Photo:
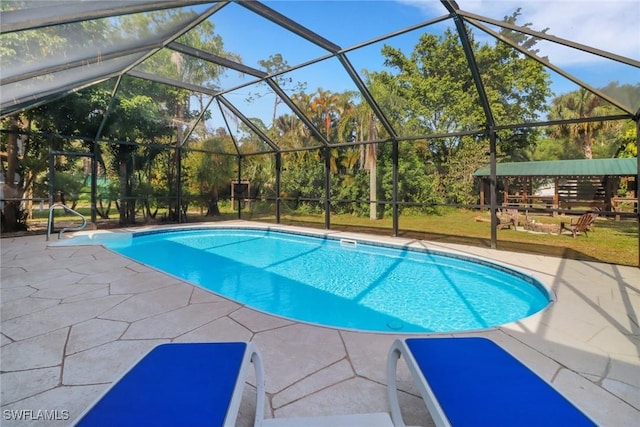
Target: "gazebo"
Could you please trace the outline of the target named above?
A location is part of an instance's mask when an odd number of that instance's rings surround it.
[[[606,159],[589,159],[500,163],[496,164],[497,189],[503,206],[549,209],[553,209],[554,216],[560,210],[576,207],[597,208],[603,211],[618,211],[622,203],[632,204],[636,213],[638,205],[637,158],[608,158]],[[489,199],[490,185],[490,167],[486,166],[476,171],[473,175],[480,180],[479,203],[481,208],[486,206]],[[616,193],[622,179],[627,179],[627,194],[622,197]]]

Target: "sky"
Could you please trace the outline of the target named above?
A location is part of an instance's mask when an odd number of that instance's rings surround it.
[[[499,20],[521,7],[521,15],[518,19],[518,24],[531,23],[531,28],[537,30],[548,28],[548,34],[640,61],[640,0],[498,0],[458,0],[458,5],[464,10]],[[608,60],[548,42],[541,42],[537,47],[554,64],[577,76],[597,88],[605,86],[610,80],[632,83],[640,83],[640,70],[627,66],[618,66]],[[415,7],[427,14],[439,5],[440,0],[399,0],[400,3]],[[573,90],[573,83],[563,82],[564,78],[558,77],[553,89],[557,93]]]
[[[524,23],[531,22],[534,29],[550,28],[547,33],[621,55],[640,60],[640,0],[513,0],[458,0],[461,9],[478,14],[499,19],[520,7],[522,15],[518,22]],[[399,0],[399,3],[409,5],[428,13],[440,4],[439,0]],[[579,62],[571,56],[552,55],[550,59],[559,65],[567,65]]]
[[[640,0],[457,0],[460,9],[500,21],[521,7],[518,24],[531,23],[530,29],[539,30],[547,29],[549,34],[640,61]],[[447,10],[439,0],[264,0],[265,4],[341,47],[348,48],[373,39],[448,14]],[[243,64],[260,68],[258,61],[277,53],[281,53],[290,66],[300,64],[328,54],[325,50],[291,34],[240,6],[232,3],[214,15],[215,31],[223,37],[225,50],[241,54]],[[542,40],[536,46],[551,62],[596,88],[600,88],[612,81],[634,84],[640,83],[640,69],[609,60]],[[320,88],[337,92],[355,90],[355,86],[337,60],[331,59],[292,73],[292,78],[308,83],[308,92]],[[381,42],[346,54],[356,70],[378,71],[382,69]],[[449,19],[446,24],[433,25],[383,42],[402,49],[408,56],[424,30],[440,35],[447,27],[455,30]],[[242,100],[252,94],[248,88],[228,95],[233,101],[243,104],[244,109],[265,110],[255,98],[252,102]],[[575,90],[579,86],[552,72],[552,89],[556,95]],[[241,83],[238,75],[226,75],[225,87]],[[493,41],[492,37],[475,31],[477,41]]]

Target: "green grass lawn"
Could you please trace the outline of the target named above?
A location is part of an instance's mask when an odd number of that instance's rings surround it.
[[[622,221],[600,218],[596,222],[593,232],[589,232],[588,236],[579,235],[574,239],[568,231],[560,235],[536,233],[521,231],[524,227],[519,227],[519,231],[511,229],[502,229],[497,232],[497,249],[528,253],[542,254],[566,258],[635,266],[639,266],[639,253],[638,222],[630,220]],[[489,221],[489,213],[481,214],[477,211],[451,210],[439,215],[403,216],[399,217],[399,236],[449,243],[455,243],[486,247],[491,247],[490,223],[475,220],[479,215]],[[367,218],[357,217],[349,215],[331,215],[331,229],[356,231],[386,235],[392,235],[392,222],[391,218],[372,221]],[[324,216],[304,216],[282,215],[280,222],[284,224],[301,225],[319,228],[324,228]],[[572,217],[529,216],[538,223],[549,224],[558,224],[562,221],[569,223]],[[254,215],[252,219],[273,221],[272,217]]]
[[[638,222],[634,220],[613,221],[613,219],[597,218],[593,232],[587,235],[579,235],[574,240],[570,233],[560,234],[540,234],[510,229],[497,230],[497,249],[528,253],[542,254],[566,258],[635,266],[639,265],[639,253]],[[477,211],[448,209],[439,214],[425,215],[402,215],[399,219],[399,236],[440,242],[466,244],[476,246],[491,247],[489,213],[481,213]],[[387,235],[392,235],[393,226],[391,217],[372,221],[365,217],[331,214],[331,229]],[[282,214],[280,223],[324,229],[324,215],[310,215]],[[230,211],[228,207],[221,207],[222,215],[217,217],[205,217],[198,211],[188,212],[188,222],[204,222],[238,219],[237,212]],[[244,208],[241,219],[275,223],[275,218],[273,214],[256,213]],[[530,216],[536,223],[551,224],[558,224],[562,221],[569,222],[572,217],[566,216],[552,217],[548,215]],[[110,221],[98,221],[97,228],[117,227],[117,212]],[[38,224],[41,231],[46,228],[46,216],[39,216],[30,225]],[[66,221],[74,221],[72,216],[56,216],[56,228]],[[88,210],[78,209],[81,213],[89,215]],[[520,218],[524,223],[524,214]],[[484,221],[476,221],[480,217]]]

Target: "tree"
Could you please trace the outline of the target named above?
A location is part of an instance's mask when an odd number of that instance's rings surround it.
[[[277,116],[272,128],[272,132],[279,143],[280,148],[285,149],[289,149],[303,146],[310,140],[310,133],[308,128],[304,124],[296,115],[288,114]]]
[[[565,142],[565,138],[548,137],[546,138],[543,137],[538,141],[536,145],[531,147],[531,152],[528,157],[532,161],[558,160],[577,159],[584,158],[584,151],[574,143]]]
[[[369,74],[372,83],[387,87],[386,91],[404,101],[394,103],[388,115],[398,134],[406,135],[440,134],[482,129],[486,126],[486,119],[458,34],[446,29],[442,36],[424,33],[408,57],[401,49],[385,45],[382,50],[388,70]],[[546,108],[545,99],[551,93],[549,88],[550,78],[543,66],[502,42],[480,44],[474,40],[473,33],[469,32],[471,44],[494,117],[498,124],[524,123],[536,120]],[[462,136],[431,138],[426,141],[430,159],[440,176],[449,176],[455,182],[466,182],[467,189],[459,194],[471,194],[473,181],[466,171],[458,167],[462,152],[467,158],[465,164],[486,164],[485,150],[468,148]],[[519,132],[499,133],[498,150],[502,155],[514,158],[524,158],[528,146],[535,144],[538,131],[528,130]],[[528,47],[534,45],[535,39],[523,37]],[[514,22],[518,15],[517,11],[505,20]]]
[[[5,200],[2,213],[2,232],[9,232],[21,230],[26,230],[26,224],[21,213],[19,201],[11,199],[17,199],[22,197],[22,192],[19,185],[19,180],[16,179],[18,168],[18,133],[20,129],[18,118],[20,116],[11,116],[6,121],[6,126],[9,132],[2,141],[6,143],[7,160],[5,169],[3,161],[3,190],[2,195]]]
[[[607,157],[619,157],[631,147],[635,145],[635,124],[631,121],[598,121],[592,122],[568,124],[554,127],[549,132],[550,136],[557,139],[561,142],[565,141],[580,151],[580,158]],[[622,114],[621,110],[594,94],[584,89],[579,89],[556,97],[553,101],[550,117],[554,119],[569,119],[598,117],[610,115]],[[638,105],[640,101],[640,83],[633,85],[627,84],[621,85],[617,82],[612,82],[599,90],[613,98],[629,105]]]
[[[311,100],[310,108],[312,113],[311,120],[317,128],[322,130],[326,139],[331,141],[335,139],[333,127],[334,123],[337,122],[338,110],[338,104],[340,100],[340,95],[324,89],[318,88],[315,94]]]
[[[41,67],[43,63],[51,65],[66,61],[68,57],[73,57],[78,49],[100,50],[106,37],[104,32],[107,25],[104,20],[75,23],[41,28],[37,31],[24,31],[2,34],[2,43],[0,43],[0,57],[3,62],[3,70],[11,72],[4,77],[21,74],[22,70]],[[31,137],[21,137],[26,131],[52,129],[41,121],[41,110],[33,110],[26,113],[18,113],[2,120],[2,128],[11,131],[2,139],[3,149],[8,154],[6,165],[3,169],[4,177],[4,197],[19,199],[32,192],[33,180],[47,167],[46,156],[46,141]],[[3,210],[3,232],[26,228],[25,218],[18,200],[12,200],[7,202]],[[29,6],[28,1],[4,2],[0,5],[1,10],[23,9]],[[85,123],[70,121],[66,129],[72,128],[86,130]],[[18,155],[21,144],[24,155]],[[70,99],[69,104],[74,104],[74,99]],[[64,133],[56,129],[55,133]]]
[[[220,215],[218,204],[219,194],[228,186],[230,181],[235,178],[234,174],[236,167],[236,162],[233,156],[215,153],[224,152],[229,149],[224,147],[233,144],[229,135],[221,129],[216,135],[210,138],[196,144],[192,148],[203,151],[191,152],[184,161],[189,165],[189,169],[192,173],[189,190],[197,195],[206,199],[207,212],[206,216],[215,216]]]
[[[127,142],[112,145],[116,156],[120,179],[120,198],[122,202],[119,208],[121,224],[135,220],[135,201],[131,200],[132,189],[134,185],[132,174],[133,170],[132,159],[137,155],[138,165],[149,165],[156,159],[155,167],[164,174],[159,191],[169,198],[169,218],[177,218],[179,209],[177,194],[182,181],[178,176],[179,151],[185,142],[186,134],[204,108],[204,95],[171,86],[135,79],[124,78],[116,95],[116,101],[105,130],[105,135],[113,139]],[[218,65],[202,59],[167,49],[162,49],[139,66],[141,70],[206,87],[214,88],[223,69]],[[166,28],[189,19],[188,11],[180,9],[169,9],[152,13],[123,16],[114,35],[122,39],[148,37],[148,32],[158,28]],[[198,49],[231,59],[240,59],[235,55],[224,51],[221,37],[215,33],[213,23],[209,21],[204,21],[176,41]],[[136,149],[137,143],[156,143],[168,145],[164,152]],[[151,182],[137,183],[151,191]],[[148,174],[138,176],[150,180],[150,168]],[[191,108],[194,101],[199,108]]]
[[[280,53],[269,55],[269,58],[265,60],[259,60],[258,64],[264,69],[267,74],[275,76],[272,78],[281,89],[292,91],[299,93],[304,92],[306,88],[306,83],[298,82],[292,88],[293,78],[283,73],[290,68],[290,66]],[[247,101],[251,101],[255,98],[260,98],[264,96],[268,93],[274,95],[274,101],[272,113],[272,123],[275,124],[277,115],[277,107],[284,102],[282,99],[269,88],[266,93],[257,92],[250,95]]]
[[[400,142],[398,149],[399,153],[398,170],[397,196],[399,202],[438,204],[443,202],[438,190],[442,187],[440,178],[432,161],[424,157],[425,151],[416,150],[416,144],[408,142]],[[392,145],[388,144],[380,144],[380,153],[378,163],[378,169],[380,174],[381,190],[386,200],[393,200],[393,194],[394,188],[393,184]],[[385,214],[392,215],[392,206],[388,204],[385,208]],[[413,208],[400,207],[401,212],[411,211]],[[428,207],[419,211],[434,212],[433,208]]]
[[[550,114],[550,118],[558,120],[584,118],[604,116],[612,112],[613,108],[601,98],[583,88],[578,89],[578,90],[558,97],[553,100],[553,106]],[[567,124],[554,127],[551,131],[551,135],[557,137],[566,137],[576,144],[582,149],[585,159],[589,159],[593,158],[593,146],[595,138],[601,133],[609,129],[613,126],[613,122],[605,121],[599,121],[595,122],[587,122]]]
[[[282,190],[282,196],[288,198],[301,198],[322,199],[324,196],[324,171],[322,157],[322,153],[318,151],[300,151],[300,152],[283,153],[283,165],[284,171],[281,184]],[[303,201],[296,200],[295,204],[296,208],[315,213],[321,212],[321,208]]]
[[[340,118],[339,133],[349,135],[344,139],[355,141],[373,141],[378,140],[380,131],[380,124],[373,111],[364,99],[360,95],[360,101],[357,105],[351,100],[356,97],[356,93],[348,92],[342,95],[343,99],[340,104],[344,107],[339,108]],[[359,145],[359,162],[360,168],[367,171],[369,178],[369,214],[370,220],[378,219],[377,204],[378,193],[377,168],[377,143],[369,143]],[[347,160],[349,163],[352,159],[348,152]]]
[[[120,224],[126,224],[135,222],[135,202],[132,198],[134,185],[134,155],[140,150],[137,144],[144,143],[154,143],[158,140],[166,139],[172,133],[172,129],[166,124],[164,113],[159,104],[152,98],[146,95],[132,95],[132,93],[152,93],[156,90],[162,90],[157,83],[131,79],[124,79],[118,92],[107,122],[106,136],[115,141],[107,145],[113,154],[114,162],[112,166],[117,172],[119,179],[119,200],[118,207]],[[141,90],[145,85],[147,90]]]
[[[615,157],[628,158],[638,157],[637,132],[637,126],[635,122],[627,121],[623,126],[619,135],[619,143],[617,151],[616,149]]]

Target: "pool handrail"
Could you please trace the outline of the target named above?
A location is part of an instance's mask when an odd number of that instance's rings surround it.
[[[86,227],[87,223],[86,217],[78,212],[69,207],[62,203],[56,203],[50,206],[49,211],[47,226],[47,235],[46,240],[49,241],[52,229],[53,223],[53,210],[58,207],[62,208],[66,211],[80,217],[82,220],[82,224],[77,227],[66,227],[61,229],[58,234],[58,239],[62,239],[62,234],[66,231],[81,231]]]

